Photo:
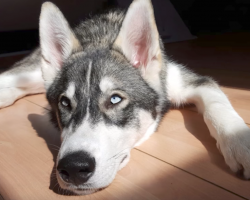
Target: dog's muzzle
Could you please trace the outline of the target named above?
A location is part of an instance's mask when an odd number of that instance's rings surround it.
[[[90,177],[92,176],[95,170],[96,164],[95,159],[92,157],[87,153],[83,151],[77,151],[79,152],[75,152],[68,154],[61,159],[59,160],[57,168],[58,173],[61,179],[66,183],[72,184],[76,186],[78,186],[87,182]]]

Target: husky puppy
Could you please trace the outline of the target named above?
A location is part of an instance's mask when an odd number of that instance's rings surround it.
[[[163,45],[158,33],[150,0],[134,0],[126,13],[119,11],[110,12],[85,21],[74,29],[70,28],[68,23],[58,8],[50,2],[43,3],[40,18],[40,46],[30,55],[16,64],[9,70],[0,75],[0,108],[11,105],[17,99],[29,94],[46,92],[48,100],[52,108],[52,115],[61,132],[62,143],[57,160],[57,178],[61,187],[79,194],[88,194],[108,186],[114,179],[118,170],[124,167],[129,161],[131,149],[145,141],[156,129],[163,115],[167,112],[171,105],[179,106],[188,103],[192,103],[196,105],[223,155],[227,164],[235,172],[243,168],[245,178],[250,179],[250,130],[239,115],[235,111],[225,95],[211,78],[197,75],[180,65],[168,60],[164,53]]]

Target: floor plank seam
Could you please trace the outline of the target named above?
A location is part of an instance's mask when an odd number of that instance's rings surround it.
[[[139,149],[135,148],[136,150],[141,152],[147,155],[156,159],[165,163],[182,171],[189,174],[206,182],[217,187],[226,191],[236,196],[246,200],[250,200],[249,199],[236,193],[229,190],[221,186],[214,183],[203,178],[188,171],[170,163],[163,160],[154,156],[143,151]]]
[[[25,100],[33,104],[45,109],[48,111],[49,111],[51,110],[38,104],[29,100],[25,99],[22,100]]]
[[[217,184],[203,178],[188,171],[170,163],[163,160],[154,156],[139,149],[135,148],[136,150],[141,152],[149,156],[154,158],[167,164],[178,169],[195,177],[206,182],[219,188],[234,195],[243,199],[244,199],[248,200],[249,199],[245,197],[240,195],[241,194],[238,194],[227,189],[222,186],[218,185]],[[23,99],[26,100],[28,102],[38,106],[48,111],[50,111],[51,110],[34,102],[27,99]],[[198,114],[198,112],[191,109],[187,108],[187,110]],[[250,123],[244,122],[248,125],[250,125]],[[0,200],[1,200],[1,194],[0,196]]]

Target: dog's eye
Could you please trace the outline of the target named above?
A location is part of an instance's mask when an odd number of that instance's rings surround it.
[[[120,95],[114,94],[116,95],[111,96],[110,102],[113,104],[117,104],[122,101],[122,97],[118,96]]]
[[[70,108],[71,106],[70,101],[67,97],[63,96],[62,96],[60,100],[60,104],[64,107]]]

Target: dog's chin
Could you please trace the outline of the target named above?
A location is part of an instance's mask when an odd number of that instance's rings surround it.
[[[96,188],[89,186],[86,187],[86,188],[83,186],[75,187],[77,186],[71,186],[63,183],[59,181],[58,182],[61,188],[70,192],[73,194],[80,195],[88,195],[96,192],[101,190],[105,188],[105,187],[100,188]]]
[[[64,190],[66,190],[72,193],[72,194],[81,195],[88,195],[99,191],[104,189],[105,188],[109,186],[112,181],[111,181],[104,186],[103,185],[100,187],[96,187],[89,184],[88,183],[80,185],[81,186],[77,186],[70,184],[69,184],[65,182],[57,175],[57,180],[60,187]]]
[[[91,188],[87,189],[77,189],[70,191],[77,195],[88,195],[96,192],[103,189],[103,188],[96,189],[94,188]]]

